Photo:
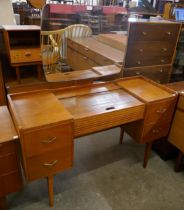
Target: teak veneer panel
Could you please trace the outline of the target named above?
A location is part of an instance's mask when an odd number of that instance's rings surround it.
[[[67,121],[71,121],[72,117],[69,113],[58,101],[54,94],[49,91],[45,90],[41,91],[31,92],[27,94],[26,93],[20,94],[9,95],[9,101],[11,105],[11,109],[13,109],[14,118],[16,119],[19,129],[28,129],[40,126],[63,122]]]
[[[6,106],[1,106],[0,109],[1,122],[0,131],[0,144],[4,142],[10,141],[14,139],[17,139],[18,138],[17,133],[16,131],[10,115],[8,110]]]
[[[166,99],[173,96],[174,92],[170,92],[169,90],[166,90],[161,86],[155,83],[149,82],[146,80],[139,78],[133,80],[129,79],[125,81],[118,81],[117,84],[121,87],[125,88],[128,92],[130,92],[134,95],[146,102],[153,102],[156,100]]]

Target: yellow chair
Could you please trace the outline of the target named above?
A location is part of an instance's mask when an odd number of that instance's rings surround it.
[[[169,3],[165,3],[164,8],[163,14],[163,18],[167,20],[168,19],[170,19],[171,15],[171,13],[172,3],[168,2]]]
[[[51,72],[59,70],[59,66],[63,59],[62,56],[62,38],[64,31],[64,29],[59,29],[61,30],[49,31],[41,31],[41,52],[43,67],[46,73],[51,73]]]

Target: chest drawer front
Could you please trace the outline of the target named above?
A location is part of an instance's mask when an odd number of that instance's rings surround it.
[[[68,124],[62,124],[64,125],[55,126],[43,129],[36,130],[32,132],[25,133],[24,136],[24,141],[25,155],[28,157],[30,157],[44,153],[60,148],[65,148],[63,147],[70,146],[70,148],[73,144],[73,138],[72,140],[73,133],[72,126]]]
[[[42,155],[31,158],[30,157],[27,161],[28,171],[28,179],[31,180],[32,180],[43,177],[60,172],[64,170],[72,167],[73,163],[73,147],[69,147],[69,146],[62,149],[53,151],[46,154],[42,154]]]
[[[3,175],[11,172],[16,171],[19,169],[17,155],[16,153],[11,153],[9,154],[1,157],[0,155],[0,175]]]
[[[131,54],[128,54],[125,60],[125,66],[126,68],[133,67],[149,66],[156,65],[160,65],[171,64],[172,60],[172,56],[163,56],[165,55],[161,56],[157,55],[158,56],[152,56],[149,54],[136,54],[134,55],[130,53]]]
[[[174,98],[170,100],[166,100],[162,102],[154,103],[150,104],[147,106],[147,110],[145,114],[145,123],[148,124],[161,122],[166,120],[166,118],[169,122],[171,120],[175,107],[176,102],[176,98],[172,97]]]
[[[11,63],[20,63],[33,62],[37,62],[41,61],[41,52],[39,48],[32,48],[28,49],[14,49],[10,51]]]
[[[167,67],[146,67],[134,68],[130,68],[124,69],[123,73],[123,77],[136,76],[137,76],[141,75],[153,80],[159,83],[165,83],[169,82],[169,80],[171,72],[171,67],[169,66],[165,66]]]
[[[148,24],[142,23],[131,23],[131,25],[129,33],[129,40],[130,42],[141,41],[166,41],[173,42],[173,40],[176,40],[178,36],[180,27],[180,24],[162,24],[152,23]],[[136,37],[135,35],[136,33]]]
[[[158,42],[137,42],[129,45],[127,51],[127,56],[131,56],[135,57],[137,55],[142,56],[146,56],[148,55],[153,57],[158,56],[168,56],[172,57],[172,56],[174,52],[175,47],[175,43],[171,42],[162,42],[156,41]]]
[[[180,93],[178,102],[177,107],[177,108],[182,109],[180,110],[184,111],[184,95],[181,95]]]
[[[93,60],[94,60],[95,54],[94,52],[90,50],[86,45],[86,47],[82,45],[78,45],[77,47],[77,51],[81,53],[83,55]]]
[[[95,57],[95,62],[100,65],[110,65],[116,63],[111,60],[99,54],[96,54]]]
[[[17,141],[15,140],[11,141],[2,143],[0,143],[0,157],[1,157],[10,153],[13,153],[17,151]]]
[[[167,136],[167,135],[169,131],[170,126],[170,122],[166,120],[167,121],[162,121],[155,124],[153,124],[145,125],[144,128],[142,135],[141,142],[142,143],[150,142],[157,139]]]

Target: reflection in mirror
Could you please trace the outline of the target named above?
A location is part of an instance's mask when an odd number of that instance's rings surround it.
[[[127,16],[126,8],[122,7],[108,7],[108,11],[106,7],[90,6],[84,5],[54,4],[46,4],[43,8],[42,12],[41,31],[41,49],[43,65],[45,76],[48,81],[86,80],[98,80],[104,77],[109,77],[115,74],[119,74],[121,69],[118,65],[112,66],[115,64],[121,64],[123,60],[123,47],[117,43],[113,44],[111,41],[113,36],[117,35],[114,42],[123,38],[119,37],[122,32],[127,30],[127,22],[124,20]],[[106,42],[100,35],[104,33],[111,34],[109,38]],[[99,71],[97,66],[101,66]],[[101,69],[103,65],[105,70]],[[105,67],[110,64],[110,67]]]

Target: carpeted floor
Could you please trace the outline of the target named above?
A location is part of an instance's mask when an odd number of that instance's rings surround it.
[[[127,135],[123,145],[119,145],[119,128],[114,129],[81,138],[75,140],[75,157],[74,168],[63,173],[57,174],[54,181],[55,203],[54,207],[50,208],[48,204],[48,199],[47,188],[45,179],[40,180],[27,184],[23,191],[18,193],[13,194],[8,197],[9,210],[45,210],[49,209],[58,210],[184,210],[184,172],[177,173],[173,172],[174,164],[173,160],[165,162],[159,158],[159,156],[153,152],[152,153],[146,169],[142,169],[142,162],[144,150],[144,146],[136,144]]]

